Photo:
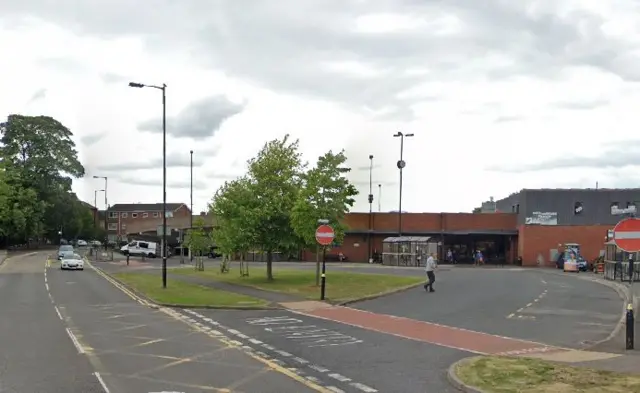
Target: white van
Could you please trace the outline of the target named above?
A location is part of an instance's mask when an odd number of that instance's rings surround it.
[[[154,242],[144,241],[138,241],[134,240],[128,244],[121,247],[120,251],[125,255],[143,255],[147,257],[154,258],[158,255],[158,244]]]

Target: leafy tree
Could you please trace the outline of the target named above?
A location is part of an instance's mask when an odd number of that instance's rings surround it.
[[[79,161],[71,131],[58,121],[48,116],[33,116],[9,115],[7,121],[0,124],[0,155],[5,171],[11,175],[6,178],[6,182],[12,190],[14,215],[11,221],[16,226],[14,230],[25,238],[40,235],[43,231],[52,239],[57,237],[57,232],[63,227],[78,228],[78,215],[60,213],[73,208],[79,200],[73,195],[69,196],[72,179],[82,177],[85,170]]]
[[[245,177],[224,184],[216,193],[212,201],[209,205],[209,211],[215,217],[216,227],[213,231],[213,239],[217,247],[223,254],[223,265],[227,255],[239,253],[241,260],[240,275],[248,275],[248,269],[245,273],[243,256],[255,243],[255,237],[250,218],[256,212],[257,205],[250,180]]]
[[[195,221],[193,226],[186,237],[185,243],[196,256],[196,270],[204,271],[204,262],[203,257],[209,250],[212,244],[211,236],[205,228],[205,221],[199,216]]]
[[[248,228],[252,228],[255,244],[260,246],[267,255],[267,280],[273,280],[273,272],[272,268],[273,252],[280,251],[287,252],[296,248],[299,244],[299,240],[290,224],[291,212],[297,199],[301,180],[301,174],[304,168],[301,162],[301,155],[298,150],[299,145],[298,141],[290,142],[288,134],[281,140],[274,140],[266,143],[256,157],[248,161],[248,175],[254,206],[245,213]]]
[[[477,207],[473,209],[472,213],[477,214],[477,213],[481,213],[481,207]]]
[[[337,242],[341,242],[344,237],[345,226],[343,222],[345,215],[355,202],[354,198],[358,193],[357,189],[350,183],[346,176],[350,169],[344,166],[347,160],[343,150],[337,154],[330,151],[318,158],[317,165],[302,175],[302,186],[292,210],[291,217],[291,224],[294,231],[300,238],[305,248],[312,248],[316,246],[315,232],[320,219],[327,219],[334,230]],[[316,285],[319,285],[320,265],[316,257]]]

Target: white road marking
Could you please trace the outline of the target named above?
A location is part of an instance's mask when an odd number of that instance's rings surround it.
[[[328,376],[337,380],[341,382],[346,382],[351,381],[351,379],[347,377],[337,373],[330,373],[332,374],[328,374]]]
[[[76,348],[78,352],[78,353],[83,354],[85,353],[84,349],[79,342],[76,337],[73,333],[69,328],[66,328],[66,331],[71,340]]]
[[[350,385],[364,392],[369,393],[374,393],[378,392],[377,390],[366,385],[359,383],[351,383]]]
[[[110,393],[110,391],[106,385],[106,384],[101,376],[98,372],[95,372],[93,373],[96,378],[103,389],[105,393]]]
[[[250,318],[245,321],[251,325],[258,326],[263,326],[265,331],[271,332],[279,335],[285,338],[296,341],[301,345],[305,345],[310,348],[348,345],[362,343],[363,341],[351,336],[346,335],[329,329],[321,328],[315,325],[311,325],[305,324],[303,320],[286,316],[272,317]],[[236,334],[237,330],[232,329],[231,333]]]
[[[312,363],[305,359],[295,356],[288,352],[280,350],[273,346],[256,339],[250,337],[235,329],[229,328],[199,313],[189,309],[181,309],[182,313],[177,312],[175,317],[189,322],[194,317],[216,326],[227,334],[217,331],[219,337],[227,342],[239,345],[247,351],[270,361],[281,365],[297,375],[311,382],[322,385],[321,379],[308,375],[302,370],[289,364],[281,359],[275,358],[264,352],[241,342],[230,338],[231,337],[243,338],[250,343],[257,345],[284,358],[302,365],[307,368],[338,381],[346,384],[365,393],[374,393],[378,391],[367,385],[357,382],[353,382],[352,379],[341,374],[335,373],[328,369]],[[288,317],[281,317],[251,318],[245,321],[256,326],[265,326],[264,330],[295,340],[313,338],[315,342],[319,342],[318,338],[346,337],[353,338],[327,329],[321,329],[314,325],[295,325],[302,324],[304,320]],[[335,386],[323,386],[329,391],[337,393],[345,393],[345,391]],[[330,343],[316,346],[342,345]],[[354,342],[362,342],[360,339]]]
[[[54,310],[55,308],[56,313],[60,320],[63,320],[63,318],[57,306],[54,305]]]

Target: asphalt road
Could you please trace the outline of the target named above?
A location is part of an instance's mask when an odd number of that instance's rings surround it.
[[[81,393],[104,392],[93,373],[93,369],[87,358],[79,354],[69,338],[64,323],[59,319],[49,298],[44,282],[44,258],[40,256],[23,255],[8,259],[0,268],[0,391],[4,393],[47,392],[76,392]]]
[[[409,392],[428,392],[449,393],[458,392],[446,380],[446,369],[454,362],[470,355],[469,353],[426,343],[419,342],[325,320],[305,316],[284,310],[255,311],[183,310],[183,313],[197,320],[273,357],[286,366],[298,369],[310,377],[329,382],[342,391],[351,393],[374,392],[400,393]]]
[[[0,292],[2,317],[0,321],[0,392],[101,392],[118,393],[174,391],[179,392],[209,392],[224,389],[233,392],[310,392],[318,390],[276,371],[277,365],[257,360],[236,346],[205,334],[162,310],[149,308],[133,300],[91,269],[83,271],[60,271],[56,262],[45,270],[45,253],[8,260],[0,269]]]
[[[356,304],[355,308],[380,313],[404,317],[493,334],[573,348],[584,348],[607,337],[614,329],[621,316],[621,300],[614,290],[600,284],[570,276],[533,270],[505,269],[475,269],[459,268],[437,274],[436,293],[427,293],[420,288]]]

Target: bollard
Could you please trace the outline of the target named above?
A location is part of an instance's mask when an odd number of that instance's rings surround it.
[[[130,256],[128,253],[126,256],[126,262],[127,266],[129,266],[129,262]]]
[[[633,306],[630,302],[627,307],[626,322],[626,350],[634,350],[634,317]]]
[[[634,262],[632,254],[629,258],[629,264],[628,268],[629,282],[632,283],[633,283],[634,277]]]
[[[323,247],[322,269],[321,280],[321,293],[320,300],[325,300],[326,280],[326,247]]]

